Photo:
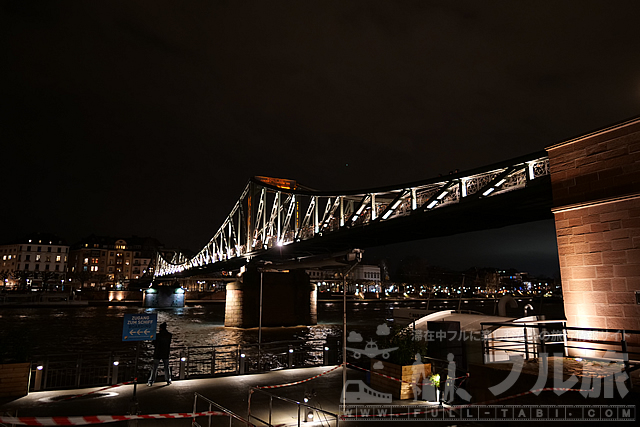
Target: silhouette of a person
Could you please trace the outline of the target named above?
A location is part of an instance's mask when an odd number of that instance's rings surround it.
[[[167,385],[170,385],[172,381],[171,372],[169,364],[170,349],[172,334],[167,331],[167,325],[164,321],[160,326],[160,330],[154,341],[153,367],[148,380],[147,385],[152,386],[155,381],[157,371],[159,366],[160,360],[163,360],[164,366],[165,378]]]

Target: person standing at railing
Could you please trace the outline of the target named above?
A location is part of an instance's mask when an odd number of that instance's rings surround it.
[[[148,386],[152,386],[155,381],[158,368],[161,359],[163,361],[164,365],[165,378],[167,385],[170,385],[172,380],[170,367],[169,364],[170,350],[172,334],[167,331],[167,325],[165,321],[159,326],[160,330],[157,335],[155,340],[153,341],[154,345],[153,366],[147,384]]]

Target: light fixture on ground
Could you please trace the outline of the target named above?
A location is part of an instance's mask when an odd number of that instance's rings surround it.
[[[313,410],[309,409],[306,410],[305,422],[310,422],[314,420],[314,414]]]

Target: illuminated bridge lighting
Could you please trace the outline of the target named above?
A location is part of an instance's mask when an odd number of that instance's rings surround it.
[[[194,274],[217,263],[228,263],[236,260],[245,262],[273,250],[281,251],[304,244],[312,239],[323,239],[360,228],[374,228],[378,225],[401,221],[413,215],[436,211],[468,201],[500,196],[505,193],[526,188],[530,181],[549,175],[549,160],[543,153],[536,153],[517,160],[470,173],[459,173],[408,184],[374,189],[337,192],[318,191],[303,186],[293,180],[264,177],[255,177],[250,179],[228,216],[209,242],[194,256],[188,259],[178,252],[170,261],[159,254],[154,273],[155,277]]]

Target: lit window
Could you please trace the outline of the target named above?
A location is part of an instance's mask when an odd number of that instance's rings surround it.
[[[98,266],[91,266],[91,271],[98,271]]]
[[[84,258],[84,262],[82,263],[87,264],[89,263],[89,259],[88,258]]]
[[[59,255],[57,256],[56,257],[56,262],[60,262],[61,260],[61,256]]]
[[[36,261],[40,261],[41,257],[40,253],[39,255],[38,253],[36,256]]]

